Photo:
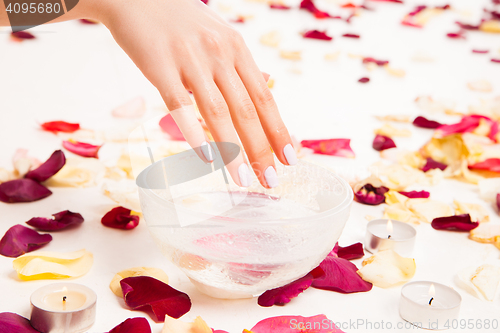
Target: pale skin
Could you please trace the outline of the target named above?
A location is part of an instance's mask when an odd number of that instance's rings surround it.
[[[198,152],[202,160],[211,161],[211,151],[207,151],[206,144],[208,140],[199,122],[196,118],[188,90],[192,92],[202,115],[216,142],[226,142],[241,143],[248,158],[248,162],[242,152],[226,166],[235,183],[244,187],[249,186],[249,163],[262,185],[268,188],[277,186],[277,182],[273,152],[281,163],[291,166],[297,162],[291,139],[266,82],[267,76],[260,71],[240,34],[200,0],[81,0],[75,8],[52,22],[56,22],[84,18],[98,20],[108,28],[117,42],[147,78],[158,90],[191,147],[206,147]],[[0,25],[8,26],[9,22],[3,1],[0,1]]]

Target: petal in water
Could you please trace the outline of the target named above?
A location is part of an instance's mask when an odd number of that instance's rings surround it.
[[[313,149],[315,153],[319,154],[323,154],[327,155],[353,158],[356,156],[350,146],[350,139],[325,139],[323,140],[304,140],[300,142],[303,147]]]
[[[357,202],[369,205],[377,205],[381,204],[385,202],[385,194],[390,189],[384,186],[376,187],[370,184],[366,184],[361,187],[357,192],[356,190],[354,194]]]
[[[38,249],[47,244],[52,240],[52,236],[48,234],[40,234],[36,231],[18,224],[8,229],[4,236],[0,241],[0,254],[9,257],[18,257],[24,254]]]
[[[387,136],[380,135],[376,135],[373,142],[372,146],[375,150],[380,151],[387,150],[385,149],[395,148],[396,146],[395,142],[389,137]]]
[[[30,202],[40,200],[52,194],[52,192],[44,186],[35,181],[31,179],[18,179],[9,181],[0,184],[0,201],[7,203]]]
[[[84,222],[84,219],[81,214],[72,212],[68,210],[67,210],[52,214],[53,218],[35,217],[26,222],[27,224],[36,228],[43,231],[51,231],[60,230],[68,227],[74,225],[78,225]]]
[[[403,191],[399,191],[399,193],[409,198],[413,198],[411,199],[418,198],[428,198],[430,197],[430,193],[426,191],[413,191],[407,192]]]
[[[492,158],[488,159],[484,160],[486,161],[481,162],[471,165],[469,165],[469,169],[481,170],[490,171],[498,173],[500,173],[500,158]]]
[[[98,153],[99,149],[103,146],[88,144],[89,143],[80,142],[72,140],[67,140],[69,141],[63,141],[63,147],[69,151],[75,154],[83,157],[94,158],[98,158]]]
[[[54,175],[62,169],[66,162],[65,154],[60,150],[56,150],[49,158],[49,159],[42,164],[37,168],[28,172],[25,177],[34,180],[38,182],[42,182],[48,179]]]
[[[442,124],[436,121],[430,120],[424,117],[420,116],[419,116],[414,119],[413,124],[414,126],[422,128],[435,129],[441,126],[442,126]]]
[[[160,281],[151,277],[145,276],[140,276],[136,277],[128,277],[120,281],[124,297],[125,302],[130,308],[135,309],[148,308],[154,313],[156,321],[164,321],[166,315],[175,319],[179,318],[190,310],[191,306],[191,301],[188,295],[175,289]]]
[[[55,132],[53,133],[59,132],[72,133],[80,129],[80,125],[77,123],[71,123],[63,121],[52,121],[50,122],[46,122],[42,124],[41,125],[42,129],[46,131]]]
[[[40,333],[32,327],[29,320],[15,313],[4,312],[0,314],[0,332],[21,333]]]
[[[181,141],[185,141],[184,135],[182,133],[175,121],[170,113],[169,113],[160,120],[159,124],[163,132],[167,133],[173,141],[174,140]]]
[[[436,161],[431,158],[427,158],[426,160],[426,164],[422,167],[422,171],[426,172],[430,170],[435,169],[445,170],[448,166],[448,165]]]
[[[322,333],[345,333],[337,328],[334,322],[328,319],[324,314],[312,316],[313,317],[293,316],[280,316],[268,318],[260,321],[249,331],[253,333],[297,333],[301,332]],[[319,325],[322,327],[318,328],[318,323],[323,323],[326,325]]]
[[[151,333],[151,328],[149,323],[147,319],[140,317],[135,318],[130,318],[121,323],[114,328],[107,333]]]
[[[479,226],[479,222],[472,222],[471,218],[469,214],[461,214],[463,215],[458,215],[443,217],[435,218],[431,224],[434,229],[439,230],[467,231],[477,228]]]
[[[134,229],[139,224],[140,216],[136,215],[129,209],[120,206],[114,208],[103,216],[101,220],[102,224],[108,227],[118,229],[123,229],[127,230]]]
[[[325,40],[329,41],[333,39],[333,38],[327,35],[325,31],[311,30],[303,33],[303,37],[306,38],[314,39]]]

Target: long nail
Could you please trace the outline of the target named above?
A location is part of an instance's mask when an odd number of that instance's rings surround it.
[[[211,147],[206,141],[201,144],[201,149],[203,153],[203,154],[208,161],[211,162],[214,160],[213,156],[213,152]]]
[[[249,168],[246,163],[242,163],[239,167],[238,169],[238,173],[242,187],[249,187],[251,184],[251,176]]]
[[[291,144],[287,144],[284,148],[283,151],[286,159],[289,165],[293,165],[297,164],[298,161],[295,150],[294,149]]]
[[[269,187],[273,188],[277,186],[278,186],[278,177],[274,167],[270,166],[265,170],[264,176]]]

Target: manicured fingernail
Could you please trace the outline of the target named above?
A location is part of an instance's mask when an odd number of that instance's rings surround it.
[[[240,180],[241,185],[244,187],[249,187],[251,184],[251,176],[249,168],[246,163],[242,163],[239,167],[238,169],[238,173]]]
[[[297,164],[298,159],[297,158],[296,153],[294,149],[291,144],[287,144],[284,148],[283,151],[286,159],[289,165],[293,165]]]
[[[274,167],[270,166],[265,170],[264,176],[269,187],[273,188],[277,186],[278,186],[278,177]]]
[[[201,149],[203,153],[203,154],[207,160],[211,162],[214,160],[213,156],[213,152],[211,147],[206,141],[201,144]]]

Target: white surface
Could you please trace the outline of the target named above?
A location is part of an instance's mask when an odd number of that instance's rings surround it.
[[[243,34],[261,69],[272,74],[276,81],[273,92],[290,132],[300,139],[349,137],[357,157],[353,160],[316,155],[313,159],[344,172],[360,170],[378,159],[378,154],[371,147],[374,127],[382,125],[371,116],[395,113],[414,115],[420,114],[413,102],[417,96],[426,94],[455,101],[460,111],[481,98],[490,98],[500,93],[500,65],[489,62],[492,55],[499,57],[500,36],[469,32],[467,41],[448,40],[445,33],[458,30],[453,23],[460,15],[456,12],[448,12],[431,20],[424,29],[404,28],[398,23],[406,12],[423,2],[406,0],[409,4],[369,3],[376,11],[364,12],[349,25],[339,20],[317,20],[304,10],[272,11],[257,2],[211,0],[211,7],[220,11],[219,3],[233,8],[222,16],[232,18],[237,14],[256,15],[245,24],[234,24]],[[9,41],[7,28],[0,31],[0,129],[1,155],[0,166],[9,167],[12,154],[19,147],[29,148],[31,154],[43,159],[60,146],[60,138],[37,129],[37,122],[62,119],[81,123],[84,128],[99,128],[127,124],[111,118],[112,108],[137,95],[143,95],[151,108],[162,105],[160,96],[113,41],[108,31],[102,26],[86,26],[73,22],[33,28],[38,40],[17,44]],[[168,273],[172,286],[189,294],[193,303],[192,310],[181,319],[188,321],[200,315],[212,327],[238,333],[265,318],[280,315],[298,315],[309,316],[323,313],[336,322],[348,323],[363,320],[396,324],[402,321],[398,313],[401,286],[388,289],[373,288],[371,292],[346,295],[311,288],[284,307],[261,308],[254,299],[228,301],[212,299],[199,293],[179,270],[163,258],[148,233],[144,221],[134,231],[113,230],[102,226],[99,219],[115,205],[97,189],[53,188],[53,195],[41,201],[25,204],[0,204],[0,236],[13,224],[22,223],[35,216],[46,216],[67,209],[81,213],[86,220],[80,228],[52,233],[54,240],[44,249],[52,251],[72,251],[85,248],[95,255],[95,263],[87,275],[71,282],[86,284],[98,293],[97,320],[90,332],[108,331],[128,317],[148,316],[142,312],[127,310],[123,302],[109,290],[108,285],[116,271],[135,266],[150,266],[162,268]],[[466,266],[478,266],[486,262],[500,264],[500,252],[494,246],[469,241],[466,234],[435,231],[428,225],[420,225],[417,230],[415,253],[417,272],[412,281],[431,280],[455,287],[464,298],[459,318],[469,320],[500,319],[500,294],[491,302],[480,301],[456,286],[453,277]],[[14,312],[29,317],[29,297],[33,291],[51,281],[20,282],[12,268],[12,259],[0,256],[0,311]],[[430,190],[433,198],[451,203],[454,199],[488,205],[479,199],[477,186],[446,180]],[[366,223],[365,215],[381,216],[383,208],[363,206],[355,203],[340,244],[345,245],[364,240]],[[279,58],[278,50],[260,45],[259,35],[274,29],[282,32],[284,49],[303,50],[303,61],[295,62]],[[381,68],[368,73],[359,60],[348,58],[348,52],[390,60],[393,67],[406,69],[407,75],[403,79],[388,76]],[[428,138],[431,132],[412,128],[413,137],[395,140],[399,146],[417,150]],[[451,1],[457,9],[470,11],[472,23],[479,17],[486,0]],[[326,29],[335,39],[331,42],[303,40],[299,32],[309,28]],[[465,82],[474,79],[487,79],[494,84],[494,93],[469,92]],[[437,59],[432,63],[414,63],[409,59],[417,51],[426,51]],[[324,62],[324,53],[342,50],[337,62]],[[318,1],[318,5],[334,13],[340,12],[332,1]],[[491,49],[490,55],[475,55],[470,52],[473,47]],[[345,332],[372,332],[378,330],[346,326]],[[339,37],[346,32],[362,34],[360,41]],[[102,150],[103,157],[117,147],[108,143]],[[373,81],[361,85],[356,81],[367,74]],[[497,213],[489,206],[493,223],[500,223]],[[467,329],[462,332],[494,332],[494,330]],[[161,332],[161,324],[153,324],[153,333]],[[301,70],[302,74],[292,73],[291,68]],[[444,1],[425,1],[441,5]],[[403,332],[407,329],[386,331]]]

